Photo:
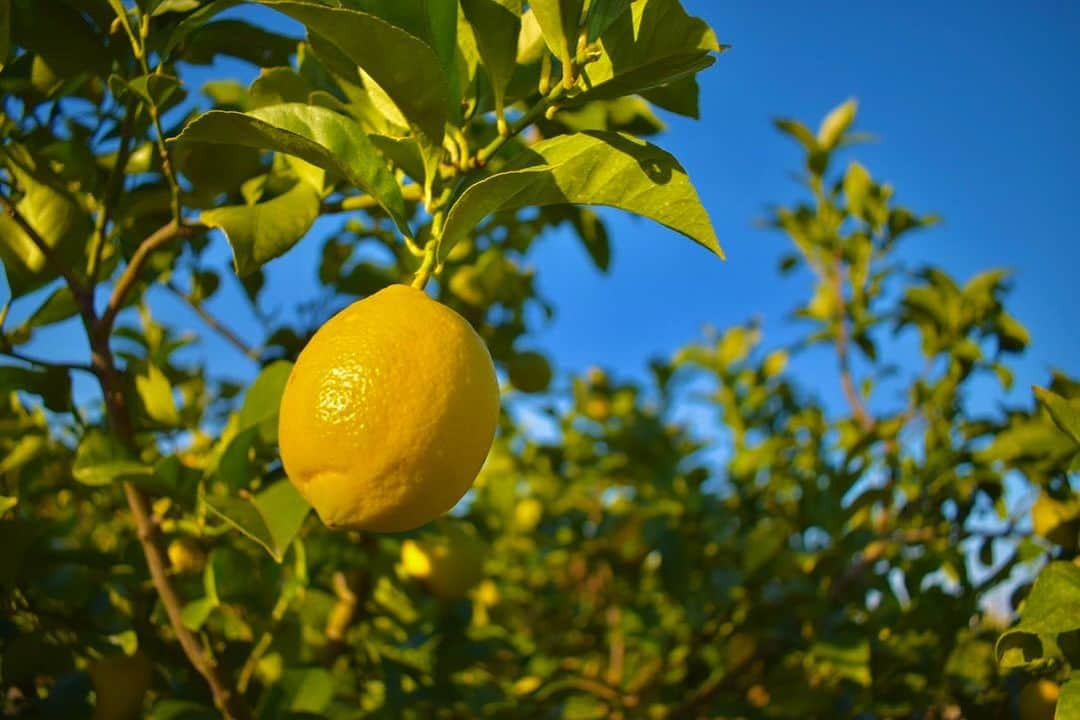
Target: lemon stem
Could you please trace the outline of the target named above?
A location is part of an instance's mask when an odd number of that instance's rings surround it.
[[[413,279],[412,287],[420,290],[424,289],[434,270],[436,257],[435,248],[436,243],[432,242],[425,249],[423,260]]]

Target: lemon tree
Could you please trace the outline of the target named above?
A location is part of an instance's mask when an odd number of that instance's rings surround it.
[[[1032,402],[985,414],[970,401],[973,390],[1005,399],[1013,360],[1033,339],[1007,307],[1008,276],[996,270],[959,280],[932,266],[906,273],[895,251],[936,219],[902,207],[894,188],[839,154],[857,141],[855,103],[843,103],[814,129],[788,118],[776,124],[801,150],[806,199],[774,209],[769,222],[792,250],[781,269],[807,284],[803,337],[788,347],[772,345],[756,323],[717,332],[653,361],[636,382],[598,368],[573,376],[552,363],[534,334],[556,311],[530,264],[530,250],[557,229],[575,238],[598,272],[617,269],[619,239],[608,234],[609,211],[631,212],[699,246],[703,263],[722,255],[712,223],[681,163],[664,149],[665,117],[700,115],[698,78],[726,51],[714,31],[675,0],[0,0],[0,258],[6,283],[0,322],[0,712],[6,717],[200,719],[392,718],[1001,717],[1028,711],[1076,717],[1077,383],[1055,372]],[[296,277],[290,250],[301,243],[318,257],[311,298],[287,309],[275,293]],[[787,361],[813,345],[838,357],[838,377],[806,387]],[[902,373],[888,360],[915,336],[927,370]],[[35,349],[62,336],[63,357]],[[1035,504],[1018,503],[1009,488],[1024,487]],[[251,327],[229,324],[238,307]]]

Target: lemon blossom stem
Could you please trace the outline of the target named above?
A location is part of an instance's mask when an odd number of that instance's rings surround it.
[[[474,163],[477,167],[481,167],[512,138],[524,130],[547,111],[547,109],[561,98],[564,91],[563,85],[557,85],[515,122],[511,126],[506,134],[499,134],[489,144],[478,151],[475,156]]]

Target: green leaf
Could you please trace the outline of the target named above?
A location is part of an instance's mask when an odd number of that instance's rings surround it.
[[[281,480],[248,500],[229,497],[205,497],[207,507],[238,530],[262,546],[280,564],[288,547],[299,530],[311,508],[288,480]]]
[[[49,247],[55,251],[60,261],[71,267],[77,267],[82,259],[83,249],[93,227],[89,216],[66,189],[62,180],[21,146],[8,145],[0,149],[0,159],[10,172],[16,186],[25,193],[15,206],[19,213]],[[40,250],[12,217],[5,213],[0,218],[0,260],[4,265],[12,296],[17,297],[40,287],[56,277],[55,268],[49,266]]]
[[[448,116],[449,82],[435,50],[420,39],[374,15],[344,8],[335,8],[316,3],[291,0],[258,0],[262,4],[275,9],[293,18],[334,45],[372,77],[387,93],[409,121],[413,123],[435,144],[440,144]]]
[[[164,0],[155,6],[151,14],[152,18],[158,16],[172,12],[186,13],[196,9],[201,5],[202,0]]]
[[[185,604],[181,612],[182,621],[185,627],[193,631],[199,631],[208,619],[218,604],[214,598],[207,597],[203,597]]]
[[[0,495],[0,517],[9,510],[15,507],[18,503],[18,498],[16,497]]]
[[[774,125],[781,131],[798,141],[808,153],[816,153],[820,151],[817,139],[813,133],[802,123],[796,120],[784,118],[779,118],[774,120]]]
[[[258,427],[251,427],[237,433],[227,444],[217,464],[216,477],[225,483],[226,487],[234,491],[247,488],[252,480],[256,475],[251,458],[251,451],[259,432]]]
[[[1000,349],[1004,352],[1010,352],[1014,353],[1021,352],[1030,344],[1030,333],[1017,319],[1007,312],[1003,311],[995,319],[994,323]]]
[[[1034,394],[1038,400],[1047,410],[1058,427],[1072,438],[1076,443],[1080,444],[1080,398],[1067,399],[1055,393],[1040,387],[1033,387]]]
[[[857,109],[857,103],[854,99],[850,99],[828,113],[821,123],[816,138],[820,147],[827,151],[836,148],[840,143],[846,131],[850,128],[854,121]]]
[[[270,32],[258,26],[237,19],[226,19],[203,24],[196,22],[197,28],[189,29],[182,49],[184,62],[206,65],[214,63],[218,54],[241,59],[260,67],[288,66],[290,58],[296,51],[296,40]],[[194,19],[200,13],[193,13],[188,19]]]
[[[592,42],[599,38],[617,19],[631,7],[631,0],[592,0],[589,9],[586,24],[588,42]]]
[[[458,79],[457,55],[458,49],[458,0],[423,0],[424,12],[429,30],[425,38],[434,51],[446,75],[448,94],[446,100],[451,114],[456,118],[460,117],[460,85]]]
[[[1054,561],[1043,568],[1024,603],[1019,623],[1000,637],[996,647],[998,662],[1005,668],[1042,666],[1056,649],[1056,640],[1059,635],[1080,629],[1080,567],[1066,561]]]
[[[254,109],[287,103],[307,103],[308,98],[313,89],[305,79],[290,67],[276,67],[274,68],[264,68],[248,89],[249,109]]]
[[[65,412],[71,409],[71,384],[69,372],[62,368],[52,368],[36,369],[6,365],[0,367],[0,395],[18,391],[40,396],[46,407],[57,412]]]
[[[825,641],[818,642],[813,645],[810,652],[811,660],[818,672],[849,680],[863,687],[869,687],[872,682],[870,663],[871,657],[869,641],[865,638],[853,638],[829,642]]]
[[[203,212],[199,218],[203,224],[223,230],[232,248],[237,273],[242,276],[255,272],[266,262],[285,253],[309,230],[320,212],[321,199],[318,191],[306,182],[298,181],[290,190],[271,200],[251,206],[229,206]]]
[[[564,65],[572,61],[576,53],[579,24],[585,0],[530,0],[530,7],[539,25],[548,48]]]
[[[14,446],[8,449],[7,454],[0,462],[0,473],[8,473],[14,471],[33,460],[48,448],[48,441],[41,435],[32,434],[21,437]],[[7,509],[5,507],[0,513]]]
[[[280,683],[287,697],[288,708],[293,712],[319,714],[324,712],[333,698],[334,692],[334,683],[333,678],[327,670],[319,667],[290,669],[283,674]]]
[[[135,381],[136,389],[150,418],[169,426],[179,425],[179,417],[169,381],[161,370],[153,365],[149,365],[146,375],[136,376]]]
[[[712,65],[715,59],[710,54],[726,49],[717,40],[713,31],[704,21],[688,15],[677,0],[643,0],[632,11],[618,14],[600,39],[602,51],[600,58],[583,69],[581,83],[586,90],[562,104],[570,105],[640,93],[678,81]]]
[[[1073,720],[1080,717],[1080,670],[1073,670],[1069,678],[1061,686],[1055,713],[1055,720]]]
[[[642,93],[642,97],[654,104],[671,112],[695,119],[700,118],[699,95],[699,87],[696,76],[690,75],[648,90]]]
[[[1080,629],[1080,567],[1066,561],[1056,561],[1049,564],[1041,571],[1025,603],[1021,613],[1021,623],[1016,627],[1047,634],[1058,634]]]
[[[603,272],[607,272],[610,266],[611,254],[609,235],[603,222],[595,212],[585,208],[582,208],[572,216],[572,222],[583,245],[596,267]]]
[[[17,39],[18,44],[41,58],[51,71],[61,78],[71,78],[87,73],[102,76],[107,74],[113,58],[105,45],[105,36],[97,31],[83,14],[69,4],[60,0],[33,0],[33,3],[15,3],[11,17],[11,37]]]
[[[506,89],[516,69],[517,48],[521,25],[521,13],[520,0],[462,0],[461,5],[465,16],[474,29],[478,52],[489,77],[494,95],[497,117],[502,118]]]
[[[152,476],[154,470],[140,462],[130,454],[117,438],[100,430],[92,429],[83,437],[76,452],[72,468],[72,475],[78,481],[86,485],[97,486],[110,484],[121,479],[133,479]]]
[[[210,708],[191,701],[169,699],[156,702],[147,716],[147,720],[220,720],[221,715],[217,712]]]
[[[540,142],[514,159],[504,171],[484,179],[465,190],[453,205],[448,215],[439,251],[441,259],[486,216],[497,211],[532,206],[571,204],[599,205],[615,207],[652,219],[687,236],[718,255],[722,253],[710,220],[684,170],[671,155],[651,144],[624,134],[595,132],[567,135]]]
[[[110,75],[109,80],[109,87],[119,98],[126,92],[130,92],[147,104],[159,107],[165,104],[181,86],[179,79],[171,75],[154,73],[137,77],[127,82],[116,75]]]
[[[843,180],[843,190],[849,210],[854,216],[863,216],[867,197],[872,187],[871,177],[866,168],[853,160],[849,165]]]
[[[3,69],[11,52],[11,0],[0,0],[0,70]]]
[[[74,316],[78,313],[78,307],[69,287],[65,284],[60,286],[52,292],[48,296],[23,323],[23,327],[30,328],[38,328],[60,322]]]
[[[267,442],[277,442],[277,424],[280,402],[293,366],[290,361],[280,360],[264,367],[248,390],[238,416],[237,430],[241,431],[251,428],[258,428],[261,437]]]
[[[425,168],[425,160],[421,148],[414,138],[406,137],[398,138],[381,135],[371,135],[370,139],[387,160],[421,185],[424,183],[426,173]]]
[[[325,108],[296,103],[289,103],[259,109],[246,113],[230,111],[211,111],[192,120],[174,141],[179,142],[196,142],[241,145],[280,152],[295,156],[325,170],[336,173],[371,195],[387,212],[403,233],[411,237],[406,209],[400,188],[376,147],[355,121]]]

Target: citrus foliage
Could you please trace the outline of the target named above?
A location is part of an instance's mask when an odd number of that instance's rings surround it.
[[[0,675],[5,715],[178,718],[419,717],[994,717],[1019,710],[1023,687],[1060,685],[1059,718],[1077,708],[1075,596],[1078,511],[1068,472],[1076,462],[1078,384],[1057,374],[1040,397],[1047,408],[976,412],[974,387],[1011,383],[1009,362],[1030,340],[1006,307],[1007,274],[995,270],[960,282],[934,267],[907,269],[896,247],[932,219],[897,206],[893,190],[856,163],[838,170],[835,152],[854,141],[855,104],[841,105],[815,132],[793,120],[777,124],[804,147],[807,202],[771,214],[795,248],[782,269],[807,269],[815,284],[797,313],[807,331],[802,343],[767,349],[759,326],[734,327],[654,362],[649,383],[626,383],[594,370],[564,386],[527,335],[552,310],[525,264],[530,247],[556,225],[572,228],[599,269],[611,264],[611,238],[591,204],[617,207],[652,219],[719,253],[716,235],[679,162],[643,138],[664,129],[653,108],[697,117],[697,74],[723,49],[711,29],[672,0],[346,0],[267,0],[257,3],[303,24],[300,42],[253,24],[233,0],[0,0],[0,84],[3,88],[0,254],[12,299],[3,307],[0,436]],[[454,515],[407,535],[328,532],[285,480],[278,453],[279,402],[294,358],[332,311],[413,274],[437,276],[436,296],[472,322],[513,387],[540,398],[549,432],[531,434],[516,420],[523,396],[510,392],[495,447],[472,493]],[[276,312],[260,266],[287,252],[320,217],[332,217],[319,268],[320,292],[299,325]],[[199,338],[154,313],[162,290],[178,298],[261,368],[247,388],[199,352]],[[61,322],[86,327],[89,364],[66,365],[30,356],[24,345]],[[220,322],[211,308],[222,285],[239,282],[263,328],[253,347]],[[820,345],[839,359],[835,394],[825,380],[807,388],[786,368],[790,357]],[[224,55],[263,68],[248,88],[226,79],[191,87],[186,71]],[[1022,613],[1008,634],[987,599],[1005,589]],[[102,394],[72,400],[73,373],[96,378]],[[923,353],[926,372],[909,376],[893,362],[901,352]],[[1012,486],[1037,491],[1033,534]],[[213,266],[219,228],[232,248],[233,269]],[[1029,592],[1035,564],[1054,558]]]

